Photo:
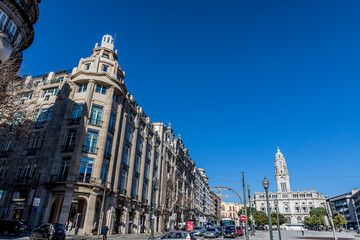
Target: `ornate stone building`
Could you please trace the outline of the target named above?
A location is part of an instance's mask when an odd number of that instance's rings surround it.
[[[243,205],[239,203],[230,203],[222,201],[221,204],[221,218],[230,218],[235,221],[235,225],[239,226],[240,224],[240,219],[238,214],[239,212],[243,207]]]
[[[309,216],[309,213],[312,208],[321,207],[325,203],[325,199],[323,194],[316,192],[316,190],[305,191],[291,191],[290,184],[290,176],[288,172],[288,168],[284,157],[279,148],[278,147],[275,157],[275,178],[277,186],[277,192],[269,192],[269,198],[271,211],[275,213],[276,209],[274,204],[274,200],[278,198],[278,205],[279,213],[283,214],[287,219],[287,224],[301,224],[305,217]],[[265,193],[255,193],[255,195],[251,196],[251,201],[255,206],[256,210],[260,211],[267,212],[266,201]]]
[[[0,136],[0,213],[2,218],[24,219],[33,228],[44,222],[64,222],[70,219],[81,235],[95,233],[104,221],[109,227],[111,233],[139,233],[149,231],[152,213],[155,212],[154,223],[156,231],[163,231],[167,228],[184,227],[185,220],[195,220],[195,177],[196,167],[180,136],[176,138],[170,125],[166,127],[163,123],[153,123],[128,91],[124,82],[125,74],[117,62],[118,54],[114,47],[114,39],[109,35],[105,35],[100,45],[96,44],[90,57],[80,59],[78,66],[72,70],[53,72],[40,76],[30,76],[25,79],[23,93],[19,98],[19,103],[26,106],[28,116],[32,117],[34,131],[24,139],[17,136]]]
[[[5,62],[10,56],[13,52],[13,48],[20,52],[29,47],[33,40],[34,36],[34,32],[33,25],[37,22],[39,15],[38,3],[42,1],[39,0],[4,0],[0,2],[0,63]]]

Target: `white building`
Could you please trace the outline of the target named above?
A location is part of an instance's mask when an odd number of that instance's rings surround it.
[[[239,211],[243,208],[243,205],[239,203],[230,203],[222,201],[221,204],[221,218],[230,218],[235,221],[235,225],[240,225]]]
[[[326,200],[322,194],[315,191],[317,190],[303,191],[291,191],[289,175],[287,165],[284,157],[278,147],[275,157],[275,176],[277,187],[277,192],[269,192],[269,199],[271,212],[275,212],[276,210],[274,203],[274,199],[278,199],[278,205],[279,213],[283,214],[287,219],[287,224],[299,224],[308,216],[311,209],[319,207],[322,207]],[[267,212],[267,207],[265,193],[263,192],[261,193],[255,193],[251,198],[252,204],[255,203],[255,206],[251,205],[259,211]]]
[[[195,224],[201,226],[205,226],[208,221],[209,221],[211,213],[210,210],[210,190],[208,184],[208,178],[206,174],[205,175],[205,170],[200,168],[195,168]]]

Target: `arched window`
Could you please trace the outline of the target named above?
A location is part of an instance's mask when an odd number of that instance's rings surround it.
[[[297,218],[297,222],[300,223],[302,222],[301,217],[299,215]]]
[[[286,217],[286,222],[287,224],[291,224],[291,218],[290,217]]]
[[[0,26],[4,26],[6,22],[7,18],[7,16],[4,12],[0,11]]]

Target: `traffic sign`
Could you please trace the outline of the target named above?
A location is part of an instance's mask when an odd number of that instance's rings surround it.
[[[245,216],[243,214],[241,217],[241,221],[244,222],[245,222]]]

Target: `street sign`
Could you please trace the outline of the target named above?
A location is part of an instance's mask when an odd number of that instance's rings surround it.
[[[33,202],[33,206],[38,207],[40,204],[40,198],[34,198]]]
[[[243,214],[241,217],[241,221],[244,222],[245,222],[245,216]]]
[[[251,222],[252,220],[253,222],[253,218],[254,219],[252,215],[250,217]]]

